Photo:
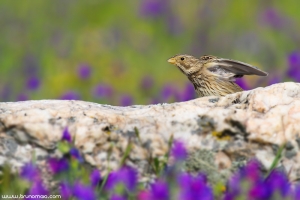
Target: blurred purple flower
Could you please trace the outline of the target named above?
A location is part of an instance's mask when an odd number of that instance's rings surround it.
[[[28,96],[26,94],[22,93],[17,96],[17,101],[24,101],[28,100]]]
[[[60,185],[59,190],[60,188],[60,193],[63,199],[69,199],[72,195],[72,187],[66,182],[62,182]]]
[[[282,197],[287,197],[288,193],[289,194],[291,187],[291,186],[287,177],[285,173],[282,172],[277,170],[273,170],[270,174],[265,181],[267,186],[274,192],[279,190]]]
[[[291,53],[288,57],[288,68],[287,75],[295,80],[295,81],[300,82],[300,51],[295,51]]]
[[[131,191],[135,190],[137,183],[137,171],[130,167],[125,166],[123,167],[117,171],[111,172],[108,177],[105,187],[108,190],[112,190],[117,184],[121,183],[130,191]]]
[[[70,149],[70,152],[69,152],[72,157],[76,159],[80,162],[83,162],[84,161],[78,149],[73,147],[73,148]]]
[[[115,194],[113,194],[110,199],[111,200],[126,200],[128,199],[123,196]]]
[[[192,181],[190,180],[194,178],[193,177],[191,174],[184,172],[182,173],[180,173],[177,178],[177,180],[179,187],[184,187],[188,186],[186,184]]]
[[[21,169],[21,171],[20,176],[25,179],[30,181],[34,181],[40,179],[40,174],[39,170],[37,166],[30,162],[31,163],[26,163]]]
[[[300,184],[298,183],[294,188],[294,193],[293,194],[294,200],[296,200],[300,199]]]
[[[277,170],[273,170],[268,177],[264,180],[263,179],[261,175],[259,180],[259,178],[252,179],[254,180],[253,185],[248,194],[251,199],[270,199],[275,193],[276,195],[280,194],[282,198],[287,197],[290,193],[291,189],[290,184],[287,177],[284,173]],[[250,178],[248,175],[248,179]]]
[[[89,65],[85,64],[81,64],[78,68],[78,75],[80,78],[84,80],[89,78],[91,74],[91,67]]]
[[[181,142],[177,140],[176,142],[175,140],[172,146],[171,153],[177,161],[182,161],[186,159],[187,157],[187,150],[182,142]]]
[[[272,8],[269,8],[265,10],[264,11],[262,14],[262,20],[265,24],[269,25],[274,28],[281,28],[284,23],[284,19],[280,15],[276,9]]]
[[[247,165],[239,169],[239,171],[234,174],[229,180],[227,184],[227,191],[226,191],[224,199],[228,200],[233,199],[235,199],[238,195],[242,195],[241,192],[242,191],[241,187],[242,181],[246,180],[248,181],[250,180],[252,185],[254,184],[253,188],[251,189],[254,191],[249,191],[249,196],[254,195],[252,196],[259,195],[267,195],[269,191],[263,191],[265,190],[259,188],[255,188],[255,183],[259,183],[261,184],[263,180],[260,171],[260,165],[258,161],[256,160],[252,160],[247,163]]]
[[[68,127],[65,127],[64,131],[63,129],[62,140],[68,141],[66,142],[71,142],[72,138],[71,140],[71,135],[68,129]]]
[[[157,98],[153,98],[150,102],[150,104],[156,104],[160,103],[160,100]]]
[[[133,191],[136,187],[137,183],[137,174],[136,170],[130,167],[123,167],[119,170],[119,174],[120,180],[123,180],[123,182],[126,186],[129,191]]]
[[[168,28],[168,32],[173,35],[177,35],[181,34],[184,30],[183,26],[177,15],[172,13],[169,13],[167,19]]]
[[[147,190],[143,190],[139,191],[139,192],[137,196],[137,199],[140,200],[151,200],[151,195],[149,191]]]
[[[244,78],[240,78],[236,79],[235,83],[236,81],[236,85],[237,84],[244,90],[249,90],[250,88]]]
[[[170,199],[169,189],[167,184],[163,181],[161,180],[157,180],[156,182],[151,185],[150,190],[150,199],[161,200],[166,200]]]
[[[280,83],[282,79],[279,75],[274,75],[269,79],[268,84],[268,85],[272,85],[278,83]]]
[[[245,181],[249,182],[250,189],[246,191],[249,199],[271,199],[275,195],[279,197],[278,194],[280,194],[282,199],[289,196],[291,193],[291,185],[288,180],[287,176],[282,172],[276,170],[272,171],[268,177],[264,179],[260,170],[260,163],[256,160],[250,160],[246,166],[240,169],[237,173],[233,175],[231,179],[228,181],[227,190],[224,196],[224,200],[233,200],[238,197],[246,195],[241,193],[243,190],[245,193],[245,188],[241,188],[241,187]]]
[[[161,94],[163,101],[166,101],[170,99],[175,93],[175,91],[172,85],[168,84],[164,86],[161,92]]]
[[[252,180],[252,182],[260,181],[262,176],[261,177],[260,164],[257,160],[250,160],[245,167],[240,170],[242,175],[243,176],[251,180]]]
[[[26,86],[27,84],[27,89],[32,90],[36,90],[38,89],[40,85],[40,81],[39,78],[35,77],[30,77],[27,81]]]
[[[1,99],[4,101],[9,101],[11,94],[12,88],[11,90],[11,85],[9,84],[5,84],[2,89],[1,92]]]
[[[270,198],[272,195],[272,191],[268,185],[262,180],[256,180],[253,184],[248,193],[248,197],[251,199],[270,199]]]
[[[94,169],[90,175],[90,178],[91,184],[94,188],[95,187],[98,185],[101,180],[101,176],[99,170],[95,169]]]
[[[192,83],[187,83],[184,89],[182,94],[181,101],[186,101],[194,99],[196,97],[196,93],[194,87]]]
[[[49,192],[44,186],[44,185],[41,180],[37,180],[39,181],[34,181],[31,186],[31,187],[28,192],[27,195],[48,195],[49,193]],[[29,199],[37,199],[35,198],[26,198]]]
[[[146,77],[145,75],[141,81],[141,88],[144,92],[145,89],[146,91],[151,89],[153,85],[153,81],[154,82],[152,77],[148,75]]]
[[[120,100],[120,105],[123,106],[129,106],[133,104],[133,100],[131,96],[127,95],[123,95]]]
[[[80,95],[77,93],[73,91],[68,91],[62,95],[61,98],[63,100],[79,100],[80,99]]]
[[[167,8],[167,1],[165,0],[144,0],[141,2],[140,9],[140,14],[145,17],[156,17],[160,16],[166,12]]]
[[[105,184],[105,188],[106,190],[110,190],[110,191],[114,189],[115,185],[117,185],[119,183],[118,172],[119,171],[113,171],[109,173],[107,180]]]
[[[224,200],[234,200],[241,192],[241,184],[242,178],[239,172],[235,174],[228,180],[227,187],[227,191],[226,191],[224,196]]]
[[[74,196],[77,197],[78,200],[96,200],[96,196],[92,187],[88,186],[86,186],[82,184],[79,182],[78,182],[74,184],[73,191]]]
[[[103,84],[98,84],[93,90],[93,94],[95,98],[108,98],[112,96],[113,90],[111,86]]]
[[[64,158],[59,158],[61,159],[55,158],[49,158],[48,160],[48,164],[51,171],[55,174],[65,171],[69,169],[69,165],[68,161]]]
[[[36,56],[27,54],[24,58],[23,63],[24,64],[22,68],[23,68],[22,70],[22,74],[26,76],[27,77],[34,75],[36,75],[39,71],[39,61],[38,61]]]
[[[205,175],[201,174],[195,177],[187,173],[183,173],[179,175],[177,180],[180,186],[180,199],[193,200],[191,199],[212,200],[214,199],[212,189],[207,185],[207,181]]]

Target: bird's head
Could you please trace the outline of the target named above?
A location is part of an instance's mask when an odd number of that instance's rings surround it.
[[[201,67],[199,59],[196,58],[192,56],[188,55],[176,55],[167,60],[169,61],[168,62],[172,64],[177,66],[185,75],[189,75],[194,73],[200,70],[200,66]]]

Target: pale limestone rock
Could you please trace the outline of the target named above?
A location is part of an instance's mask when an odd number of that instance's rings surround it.
[[[282,83],[263,88],[258,88],[254,90],[236,93],[222,97],[206,97],[179,103],[124,107],[118,107],[79,101],[47,100],[4,103],[0,103],[0,165],[8,161],[15,170],[31,159],[33,155],[38,156],[38,161],[44,163],[47,156],[60,156],[56,149],[56,143],[60,140],[64,128],[68,127],[76,145],[83,155],[86,162],[98,168],[105,173],[109,164],[111,169],[119,167],[124,152],[130,142],[133,146],[126,163],[137,168],[143,178],[149,157],[163,157],[168,150],[168,142],[172,136],[176,139],[185,143],[190,152],[204,151],[209,152],[209,156],[214,159],[212,170],[226,171],[226,173],[247,160],[253,158],[259,159],[266,170],[270,167],[280,145],[287,143],[284,150],[280,166],[288,172],[290,180],[294,181],[300,178],[300,156],[299,152],[300,138],[300,83]],[[139,131],[139,138],[135,131],[135,127]]]

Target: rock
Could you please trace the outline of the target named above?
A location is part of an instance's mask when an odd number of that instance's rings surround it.
[[[141,106],[119,107],[80,101],[46,100],[0,103],[0,165],[8,162],[15,171],[35,156],[38,162],[43,163],[48,156],[60,156],[55,146],[62,136],[63,129],[67,126],[74,140],[75,145],[81,152],[86,162],[105,173],[109,167],[114,170],[119,167],[126,148],[131,144],[132,148],[125,163],[138,169],[142,177],[146,176],[148,160],[155,157],[162,158],[168,150],[168,141],[172,137],[185,143],[191,155],[196,155],[197,160],[190,157],[191,162],[186,165],[188,170],[206,170],[200,167],[204,165],[202,161],[207,162],[211,167],[212,174],[219,170],[222,178],[231,173],[233,169],[244,164],[251,158],[257,158],[262,164],[263,168],[269,169],[280,146],[286,144],[279,166],[287,172],[291,181],[297,181],[300,177],[300,156],[299,152],[300,142],[300,83],[282,83],[263,88],[241,92],[221,97],[205,97],[185,102],[178,103]]]

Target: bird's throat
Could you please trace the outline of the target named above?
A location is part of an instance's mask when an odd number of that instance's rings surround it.
[[[225,96],[225,95],[234,93],[239,92],[244,90],[241,88],[235,83],[231,81],[222,80],[216,79],[212,77],[202,77],[201,79],[188,77],[189,79],[193,84],[196,91],[199,96],[199,97],[210,96]]]

